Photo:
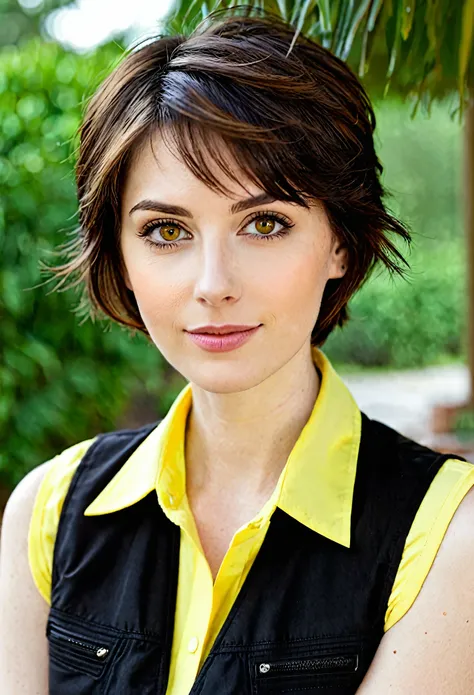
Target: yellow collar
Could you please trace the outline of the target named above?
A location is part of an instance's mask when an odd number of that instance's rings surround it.
[[[313,362],[318,366],[322,376],[320,388],[313,410],[290,454],[278,484],[276,505],[294,518],[320,534],[346,547],[350,547],[351,509],[361,431],[361,413],[352,395],[320,348],[312,347]],[[187,416],[192,402],[192,391],[189,382],[177,397],[166,416],[136,449],[118,472],[83,513],[87,516],[111,513],[130,506],[147,496],[151,491],[156,490],[160,504],[165,509],[177,509],[185,492],[184,437]]]

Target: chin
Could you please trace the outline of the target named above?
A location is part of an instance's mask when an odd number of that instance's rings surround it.
[[[208,364],[192,365],[190,361],[186,363],[186,368],[182,371],[178,366],[174,367],[189,381],[199,388],[211,393],[228,394],[242,392],[257,386],[269,376],[268,366],[260,365],[260,370],[257,364],[251,365],[249,358],[243,359],[241,364],[235,363],[222,363],[208,361]]]

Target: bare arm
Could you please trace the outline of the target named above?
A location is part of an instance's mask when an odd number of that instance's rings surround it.
[[[363,682],[357,691],[357,695],[471,695],[474,691],[474,489],[470,489],[460,505],[449,526],[432,567],[416,600],[405,616],[385,634]]]
[[[32,470],[16,487],[8,501],[3,521],[0,550],[0,692],[4,695],[48,695],[48,647],[45,633],[49,607],[38,591],[33,581],[28,562],[28,533],[30,520],[36,493],[50,463],[45,463]]]

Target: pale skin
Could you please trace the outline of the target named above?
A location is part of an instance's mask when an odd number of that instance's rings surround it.
[[[232,197],[217,194],[194,177],[157,137],[153,147],[156,160],[148,146],[134,159],[122,195],[121,245],[127,271],[125,281],[135,294],[145,324],[155,345],[169,362],[193,384],[193,403],[186,434],[186,468],[188,497],[209,566],[214,578],[235,530],[254,516],[269,497],[287,458],[311,412],[320,387],[319,377],[311,360],[310,337],[327,279],[341,277],[347,268],[347,256],[331,232],[324,210],[316,204],[310,210],[277,200],[232,213],[229,205],[263,192],[249,184],[246,189],[228,181]],[[452,520],[427,579],[412,607],[384,636],[357,695],[466,695],[474,690],[474,490],[465,496]],[[43,464],[26,476],[12,494],[5,512],[0,560],[0,693],[7,695],[47,695],[47,645],[45,630],[49,607],[34,586],[28,566],[27,535],[34,497],[48,464]],[[190,341],[184,329],[211,323],[263,324],[248,343],[229,353],[207,353]],[[288,234],[271,241],[256,238],[269,222],[266,217],[250,220],[255,212],[281,214],[293,225]],[[175,221],[165,236],[158,226],[150,234],[155,242],[179,238],[178,246],[165,249],[152,248],[136,234],[146,223],[171,218]],[[189,216],[146,210],[129,211],[142,200],[154,200],[187,208]],[[271,234],[283,227],[276,221]]]

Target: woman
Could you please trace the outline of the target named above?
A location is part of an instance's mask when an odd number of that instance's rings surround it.
[[[292,46],[294,29],[275,17],[232,16],[203,25],[190,37],[162,37],[129,54],[104,82],[88,105],[82,129],[77,181],[81,225],[73,258],[56,272],[66,279],[79,270],[92,305],[119,323],[141,330],[188,382],[163,421],[135,429],[99,434],[76,444],[28,474],[12,494],[4,517],[0,604],[2,694],[271,694],[463,694],[473,691],[474,603],[474,465],[458,457],[438,454],[363,414],[321,348],[329,334],[348,320],[347,303],[378,262],[401,274],[403,258],[388,235],[410,240],[407,230],[383,208],[379,163],[373,147],[374,115],[366,94],[351,70],[326,50],[300,35]]]

